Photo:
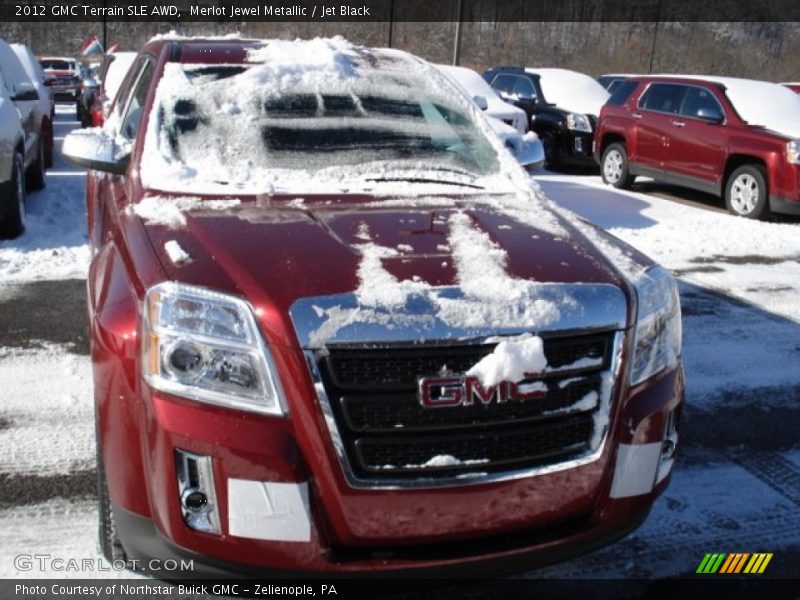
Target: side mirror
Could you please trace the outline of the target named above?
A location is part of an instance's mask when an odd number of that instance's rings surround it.
[[[696,114],[697,118],[715,124],[720,124],[724,122],[725,118],[724,114],[719,110],[715,108],[699,108]]]
[[[483,111],[488,110],[488,102],[485,96],[479,95],[475,95],[472,99],[475,104]]]
[[[29,82],[19,82],[13,86],[13,92],[11,96],[11,101],[35,101],[39,99],[38,94],[33,84]]]
[[[113,138],[106,132],[100,128],[90,128],[88,129],[77,129],[71,132],[64,140],[62,152],[65,158],[70,162],[89,169],[117,174],[125,174],[130,157],[129,153],[118,155]]]
[[[545,162],[545,154],[543,144],[537,135],[533,132],[529,132],[522,137],[522,142],[515,153],[517,161],[523,166],[531,170],[541,168]]]

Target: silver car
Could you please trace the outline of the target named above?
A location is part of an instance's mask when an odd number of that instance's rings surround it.
[[[24,175],[24,133],[19,114],[8,93],[0,73],[0,237],[8,238],[17,236],[24,231],[25,214],[24,199],[25,186]]]

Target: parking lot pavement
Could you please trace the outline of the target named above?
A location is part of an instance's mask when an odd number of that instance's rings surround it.
[[[781,277],[783,269],[795,274],[796,261],[786,249],[791,232],[799,231],[796,224],[761,224],[742,221],[720,224],[727,216],[641,194],[620,194],[600,186],[592,177],[544,174],[536,179],[555,202],[586,216],[653,255],[681,276],[687,397],[678,463],[671,484],[641,529],[614,545],[570,562],[532,571],[525,576],[538,578],[671,577],[692,574],[706,552],[774,552],[767,575],[796,577],[800,563],[800,452],[800,381],[796,375],[800,351],[800,318],[786,296],[796,294],[799,278]],[[79,276],[88,255],[81,232],[64,232],[58,247],[67,249],[57,265],[43,265],[44,230],[33,230],[27,239],[0,244],[0,272],[8,264],[31,266],[28,279],[20,268],[0,285],[0,381],[4,382],[3,401],[0,405],[0,450],[5,458],[0,466],[0,577],[20,576],[14,565],[14,555],[39,552],[69,558],[96,557],[92,385],[85,330],[84,282]],[[47,191],[62,199],[52,208],[66,213],[65,227],[78,228],[83,188],[73,183],[58,184],[54,176]],[[728,236],[705,234],[703,241],[680,239],[709,228],[711,218]],[[46,202],[31,196],[42,223],[56,219]],[[63,573],[34,572],[24,576],[67,575]],[[81,181],[78,176],[67,176],[64,181]]]

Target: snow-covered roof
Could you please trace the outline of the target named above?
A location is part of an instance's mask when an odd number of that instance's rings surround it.
[[[549,68],[528,68],[527,72],[539,75],[540,79],[540,85],[546,101],[570,112],[597,116],[610,95],[596,80],[585,74],[565,69]]]
[[[791,138],[800,138],[800,95],[781,85],[765,81],[728,77],[669,74],[652,76],[685,79],[717,83],[725,86],[725,93],[740,117],[750,125],[761,126]]]

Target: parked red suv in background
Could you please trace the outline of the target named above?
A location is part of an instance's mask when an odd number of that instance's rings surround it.
[[[601,112],[595,136],[594,155],[600,161],[603,181],[616,187],[627,188],[640,175],[722,196],[729,211],[733,214],[751,218],[766,218],[771,212],[800,215],[800,96],[780,85],[758,81],[730,78],[679,76],[631,77],[619,86]]]
[[[683,394],[680,309],[676,283],[666,271],[599,230],[552,206],[490,128],[481,109],[433,66],[403,51],[366,49],[338,38],[296,42],[158,38],[145,46],[126,76],[104,128],[75,130],[64,142],[64,155],[90,168],[86,191],[91,252],[88,292],[97,427],[101,546],[111,560],[193,557],[196,577],[203,572],[464,572],[513,570],[560,559],[608,543],[636,527],[667,484],[674,461]]]

